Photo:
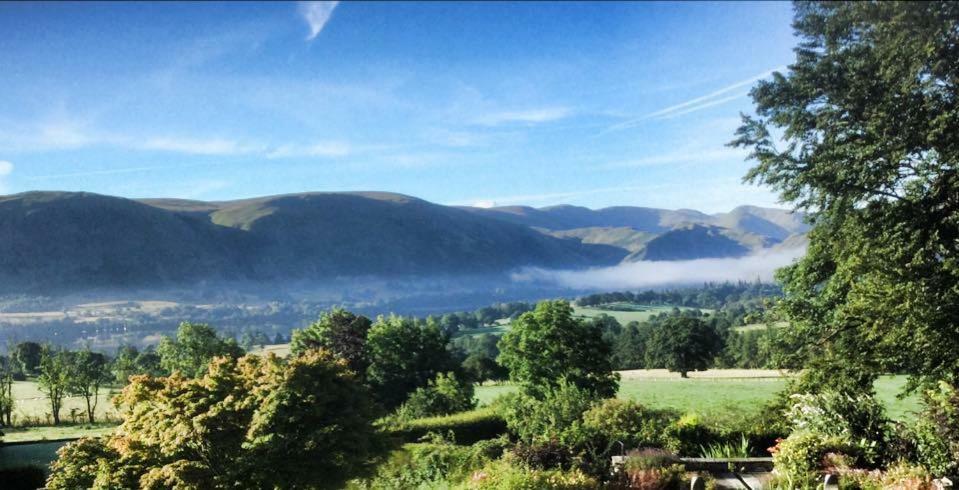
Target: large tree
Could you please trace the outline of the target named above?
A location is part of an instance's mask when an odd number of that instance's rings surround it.
[[[238,357],[244,353],[233,339],[220,338],[212,327],[208,325],[185,322],[179,325],[175,338],[164,337],[157,348],[161,367],[168,372],[178,371],[189,377],[195,377],[201,375],[206,370],[206,366],[214,357],[223,356]]]
[[[152,489],[175,488],[338,488],[366,467],[379,448],[369,394],[342,360],[325,351],[314,350],[286,361],[275,357],[246,356],[238,360],[227,357],[215,358],[199,379],[186,378],[178,372],[169,377],[134,376],[117,400],[124,422],[115,434],[105,439],[82,439],[61,449],[46,487],[52,489],[97,488],[137,488]]]
[[[328,312],[324,312],[319,320],[305,329],[292,331],[291,350],[294,355],[298,355],[310,349],[324,348],[345,359],[350,367],[358,374],[363,376],[369,364],[368,355],[366,351],[366,339],[372,322],[366,317],[354,314],[341,308],[335,308]]]
[[[37,379],[39,388],[46,396],[50,404],[52,420],[55,426],[60,424],[60,414],[64,397],[68,394],[71,384],[70,377],[71,373],[72,353],[64,350],[56,350],[49,346],[43,346],[40,357],[39,372]]]
[[[447,347],[449,339],[435,324],[419,325],[413,319],[395,316],[378,318],[369,330],[367,345],[370,363],[367,373],[367,380],[378,400],[388,409],[395,408],[405,401],[411,392],[420,387],[424,387],[440,373],[459,371],[459,367]]]
[[[686,378],[689,371],[696,371],[708,369],[716,356],[723,349],[723,340],[716,330],[698,318],[683,316],[670,318],[653,328],[649,337],[645,353],[648,367],[663,368],[680,373],[681,377]]]
[[[88,422],[95,423],[95,412],[98,404],[100,387],[110,379],[111,375],[107,359],[103,354],[91,352],[88,348],[74,353],[70,358],[69,371],[69,385],[68,390],[71,394],[83,397],[85,402]]]
[[[745,117],[734,145],[750,149],[756,163],[745,180],[774,187],[784,201],[810,213],[813,228],[806,256],[778,273],[786,296],[782,306],[791,323],[788,338],[793,364],[805,366],[820,386],[834,385],[869,386],[876,373],[893,370],[908,372],[915,383],[942,379],[959,382],[959,77],[959,2],[797,2],[794,27],[801,39],[793,65],[752,89],[757,117]]]
[[[565,381],[602,398],[614,396],[618,387],[618,375],[612,371],[611,356],[611,347],[604,338],[601,326],[594,322],[587,322],[574,318],[572,307],[564,300],[540,302],[532,312],[525,313],[513,322],[510,331],[505,334],[499,344],[500,354],[497,361],[509,370],[510,379],[521,385],[525,391],[535,397]]]

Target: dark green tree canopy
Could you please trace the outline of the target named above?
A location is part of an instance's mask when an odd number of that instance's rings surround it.
[[[218,336],[215,330],[208,325],[185,322],[179,325],[175,338],[164,337],[157,348],[161,366],[167,372],[179,371],[187,376],[194,377],[201,375],[206,369],[207,364],[215,357],[224,356],[236,358],[243,354],[242,350],[233,339],[225,339]]]
[[[449,337],[442,332],[436,324],[419,325],[411,318],[392,316],[378,318],[368,332],[367,347],[370,363],[367,373],[367,381],[375,395],[386,408],[392,409],[404,402],[413,391],[428,384],[438,373],[449,372],[459,372],[460,368],[447,347]]]
[[[505,334],[499,344],[500,352],[498,362],[509,370],[511,379],[523,386],[524,390],[535,395],[550,387],[556,387],[563,380],[600,397],[613,397],[618,387],[618,375],[612,371],[611,356],[611,346],[604,340],[601,326],[594,322],[584,322],[573,317],[572,307],[565,300],[539,302],[534,311],[525,313],[514,321],[509,332]]]
[[[291,350],[294,355],[298,355],[310,349],[323,348],[346,360],[351,369],[362,376],[365,372],[369,364],[366,348],[367,335],[371,326],[371,320],[361,315],[359,316],[340,308],[336,308],[322,314],[320,319],[303,330],[295,330],[292,335],[291,344]]]
[[[681,316],[671,318],[654,328],[650,335],[646,349],[647,365],[654,366],[660,366],[674,372],[679,372],[685,378],[689,371],[705,370],[710,366],[713,360],[723,347],[723,340],[714,329],[698,318]]]
[[[794,26],[802,41],[788,70],[758,85],[752,92],[758,117],[745,117],[734,145],[750,149],[757,164],[746,176],[747,181],[769,185],[779,191],[783,200],[811,213],[813,228],[806,257],[779,273],[786,297],[782,307],[793,325],[786,338],[794,364],[814,367],[809,372],[827,382],[841,365],[843,379],[861,386],[878,372],[905,371],[917,382],[945,379],[959,382],[959,160],[959,4],[952,2],[797,2]]]

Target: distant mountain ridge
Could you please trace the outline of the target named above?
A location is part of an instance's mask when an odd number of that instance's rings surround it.
[[[541,208],[516,207],[487,209],[446,206],[399,194],[382,192],[305,193],[218,202],[171,199],[129,199],[88,193],[30,192],[0,197],[0,292],[43,292],[138,286],[158,287],[202,281],[320,280],[343,276],[373,276],[495,274],[526,266],[570,269],[613,265],[625,260],[671,260],[717,256],[736,256],[779,243],[806,230],[787,211],[742,207],[725,214],[709,215],[696,211],[622,207],[593,210],[572,206]]]

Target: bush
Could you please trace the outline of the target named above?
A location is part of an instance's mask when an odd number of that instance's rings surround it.
[[[922,467],[899,463],[884,471],[875,470],[871,471],[859,470],[849,470],[840,472],[839,486],[841,490],[874,490],[897,489],[920,490],[932,490],[936,488],[931,475],[928,470]]]
[[[507,459],[502,459],[489,463],[481,469],[474,472],[464,486],[469,489],[500,490],[592,490],[601,488],[600,483],[595,479],[578,470],[552,470],[532,469]]]
[[[959,390],[943,381],[936,389],[927,391],[924,397],[925,408],[914,428],[914,445],[918,462],[940,476],[949,475],[956,476],[959,472]]]
[[[598,403],[592,392],[562,381],[557,387],[545,389],[541,400],[526,394],[513,394],[505,396],[502,402],[502,411],[509,429],[523,441],[529,443],[548,443],[557,442],[571,448],[583,445],[588,438],[583,428],[582,415]]]
[[[0,482],[3,482],[3,488],[6,490],[32,490],[44,487],[46,477],[43,468],[36,466],[22,466],[18,467],[0,469]]]
[[[583,413],[583,427],[591,440],[607,449],[618,442],[622,442],[627,449],[643,447],[665,447],[666,443],[665,433],[670,424],[679,417],[674,411],[650,409],[632,400],[607,399]]]
[[[393,452],[388,460],[379,467],[375,476],[368,480],[355,482],[355,486],[372,489],[421,488],[447,488],[465,480],[478,468],[501,456],[509,443],[504,438],[481,442],[472,446],[460,446],[438,437],[433,437],[428,443],[405,444],[402,449]]]
[[[850,465],[857,459],[857,448],[841,437],[826,435],[818,432],[800,431],[792,434],[772,449],[774,466],[777,483],[784,488],[803,488],[815,486],[820,471],[828,464],[829,460],[836,461],[841,460]]]
[[[685,473],[684,467],[677,463],[677,457],[665,451],[657,449],[644,449],[630,452],[624,462],[623,471],[626,488],[640,490],[656,490],[679,489],[682,484]]]
[[[427,386],[416,389],[398,411],[398,415],[402,418],[411,419],[445,415],[471,410],[477,405],[474,396],[474,387],[472,383],[458,379],[453,372],[447,373],[439,373]]]
[[[668,426],[665,433],[665,447],[671,451],[684,456],[698,456],[701,449],[702,445],[714,443],[718,438],[716,434],[708,427],[707,427],[697,415],[693,414],[686,414]]]
[[[882,457],[886,454],[885,447],[888,439],[889,423],[881,403],[873,395],[855,395],[838,392],[825,392],[817,394],[792,395],[793,404],[786,413],[786,417],[794,431],[819,433],[828,436],[835,436],[857,444],[864,459],[863,463],[874,466],[880,464]]]
[[[472,444],[478,441],[496,438],[506,433],[507,427],[505,420],[493,408],[482,408],[476,410],[444,416],[430,417],[406,421],[393,419],[387,422],[386,432],[395,437],[408,442],[415,442],[430,433],[437,433],[445,436],[451,433],[453,441],[460,444]]]

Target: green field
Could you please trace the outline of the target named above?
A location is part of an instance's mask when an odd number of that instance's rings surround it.
[[[633,399],[651,407],[662,408],[671,408],[684,412],[694,412],[708,418],[725,419],[758,413],[764,403],[785,387],[786,379],[782,377],[769,377],[766,371],[731,370],[726,373],[720,372],[716,375],[680,379],[678,375],[670,376],[658,370],[624,372],[620,384],[619,397]],[[905,376],[884,376],[876,384],[877,395],[885,402],[889,416],[895,419],[909,418],[910,414],[920,408],[918,398],[914,396],[901,400],[895,396],[905,384]],[[505,384],[477,386],[476,394],[481,405],[487,404],[500,395],[517,390],[515,386]]]
[[[13,394],[15,399],[14,418],[14,424],[19,425],[24,422],[37,420],[46,424],[50,413],[49,401],[46,396],[39,388],[35,381],[18,381],[13,383]],[[112,397],[119,391],[111,388],[101,388],[95,413],[98,418],[111,417],[117,419],[118,415],[111,402]],[[63,406],[60,412],[62,421],[71,421],[70,410],[75,409],[78,414],[86,414],[85,400],[81,397],[66,397],[63,402]]]
[[[633,321],[640,322],[647,321],[649,317],[663,313],[667,313],[673,310],[674,307],[684,311],[696,308],[679,307],[658,305],[641,305],[629,303],[612,303],[614,304],[604,305],[593,307],[586,307],[574,306],[574,316],[581,318],[593,318],[604,314],[615,318],[621,325],[625,325]],[[711,312],[713,310],[703,309],[699,309],[705,313]]]

